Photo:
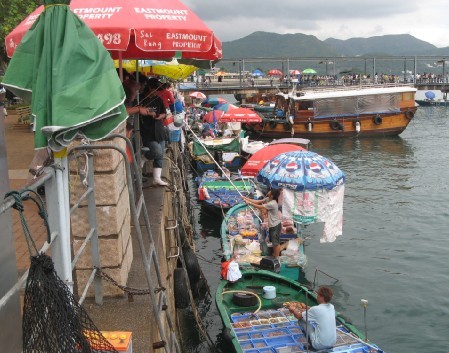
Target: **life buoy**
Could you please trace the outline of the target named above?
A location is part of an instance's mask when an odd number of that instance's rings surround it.
[[[272,128],[272,129],[276,128],[277,124],[277,122],[275,121],[270,121],[269,124],[270,128]]]
[[[374,124],[378,125],[382,124],[382,117],[378,114],[374,116],[373,119]]]
[[[410,110],[407,110],[405,113],[405,117],[409,120],[411,120],[414,116],[414,112]]]
[[[291,130],[292,126],[293,125],[289,122],[286,122],[283,124],[284,130],[289,131]]]
[[[332,130],[343,130],[343,124],[342,124],[338,121],[337,120],[333,120],[330,122],[330,126]]]

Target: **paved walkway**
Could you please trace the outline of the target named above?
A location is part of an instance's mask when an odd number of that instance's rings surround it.
[[[5,130],[7,154],[9,181],[11,190],[19,190],[25,187],[29,181],[31,176],[28,172],[29,166],[34,156],[34,137],[29,125],[21,124],[17,124],[18,116],[13,114],[13,111],[8,110],[8,115],[5,119]],[[29,258],[29,252],[25,240],[18,212],[12,209],[13,221],[13,230],[15,242],[17,267],[20,275],[28,269],[30,263]],[[39,217],[37,207],[34,202],[30,201],[25,203],[25,217],[31,233],[35,241],[38,248],[42,247],[46,239],[46,234],[42,219]]]

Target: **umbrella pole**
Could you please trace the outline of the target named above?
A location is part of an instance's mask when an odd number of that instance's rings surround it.
[[[58,264],[57,268],[59,269],[58,274],[61,279],[67,284],[71,292],[73,293],[73,288],[70,241],[70,214],[69,197],[68,174],[68,170],[67,148],[53,153],[56,167],[55,172],[57,199],[60,212],[58,217],[59,239],[58,243],[59,247],[55,254],[55,265]]]
[[[123,68],[122,53],[123,52],[119,51],[119,77],[121,82],[123,82]]]

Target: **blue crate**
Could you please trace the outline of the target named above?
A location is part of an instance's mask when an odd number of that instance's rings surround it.
[[[277,334],[277,336],[286,336],[290,335],[290,331],[288,329],[282,328],[277,328],[273,329],[274,328],[267,330],[262,331],[265,338],[272,337],[273,334]],[[275,335],[274,337],[276,337]]]
[[[270,347],[272,345],[270,344],[269,344],[267,340],[263,339],[251,339],[252,344],[254,348],[258,349]]]
[[[267,338],[265,339],[269,345],[269,346],[273,346],[278,345],[292,343],[296,343],[294,339],[290,336],[275,336],[277,337],[273,337]]]
[[[304,349],[303,345],[296,343],[292,343],[290,344],[286,344],[276,345],[273,347],[276,353],[291,353],[302,352],[305,350]]]
[[[237,322],[246,321],[250,319],[251,314],[247,314],[235,313],[233,314],[231,314],[231,319],[233,323]]]

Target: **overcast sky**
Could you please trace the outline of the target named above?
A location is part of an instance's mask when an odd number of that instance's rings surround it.
[[[417,38],[430,43],[440,48],[449,46],[449,2],[445,0],[402,0],[396,1],[386,0],[254,0],[182,0],[182,2],[198,15],[217,35],[223,41],[232,41],[246,36],[256,31],[272,32],[281,34],[290,33],[301,33],[315,36],[322,41],[330,37],[338,39],[346,39],[356,37],[368,37],[392,34],[409,34]]]

